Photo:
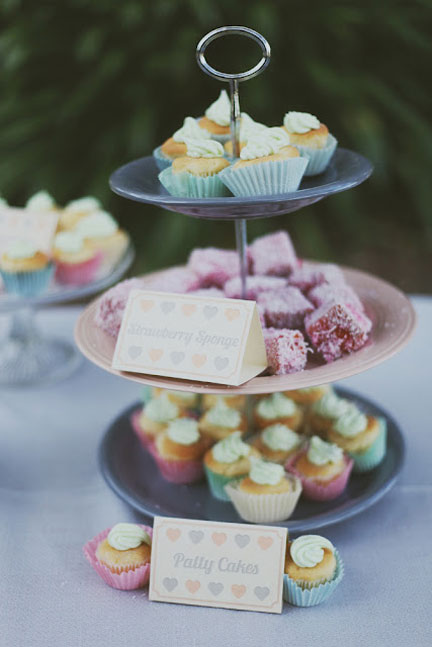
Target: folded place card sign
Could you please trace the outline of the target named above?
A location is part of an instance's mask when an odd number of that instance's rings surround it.
[[[195,297],[191,295],[133,290],[129,296],[115,350],[112,365],[115,369],[232,385],[240,385],[263,371],[267,365],[266,353],[260,321],[255,302],[243,300]]]
[[[254,526],[245,524],[225,523],[156,517],[154,521],[153,532],[149,594],[151,600],[192,605],[216,607],[276,613],[281,613],[283,601],[282,589],[287,535],[287,529],[280,527]]]
[[[18,240],[23,240],[28,241],[35,245],[37,249],[46,253],[50,253],[53,239],[57,225],[58,215],[54,212],[33,212],[29,210],[5,206],[0,208],[0,253],[3,253],[11,242]]]

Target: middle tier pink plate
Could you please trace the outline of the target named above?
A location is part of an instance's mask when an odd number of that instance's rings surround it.
[[[416,319],[415,312],[408,298],[399,290],[387,282],[359,270],[342,267],[346,280],[356,291],[373,323],[372,331],[368,342],[362,349],[328,364],[310,360],[305,370],[298,373],[285,375],[264,375],[256,377],[238,387],[233,387],[208,383],[120,371],[113,369],[111,365],[115,346],[115,339],[100,329],[94,322],[98,299],[91,303],[80,316],[77,322],[75,332],[76,343],[83,354],[91,361],[105,370],[114,374],[139,383],[163,388],[201,393],[240,393],[251,394],[284,391],[327,383],[342,379],[367,370],[391,357],[405,346],[414,331]],[[153,279],[158,273],[147,274],[144,278]]]

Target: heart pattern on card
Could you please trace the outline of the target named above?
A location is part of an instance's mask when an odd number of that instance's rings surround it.
[[[205,306],[203,309],[203,313],[205,318],[209,320],[215,316],[217,315],[218,309],[216,306]]]
[[[154,304],[154,302],[150,300],[141,299],[140,302],[140,308],[141,308],[143,312],[147,312],[153,308]]]
[[[160,307],[163,313],[166,315],[173,311],[175,307],[175,303],[173,302],[162,302],[160,305]]]
[[[214,363],[215,368],[219,371],[220,371],[224,370],[227,366],[229,362],[229,358],[227,357],[221,357],[219,356],[215,358]]]
[[[200,586],[200,582],[198,581],[187,580],[185,584],[185,585],[189,592],[193,594],[197,592],[199,590]]]
[[[130,358],[134,360],[138,358],[141,354],[142,352],[142,348],[138,346],[134,345],[133,345],[128,348],[128,354]]]
[[[182,309],[183,314],[187,317],[191,316],[196,310],[197,308],[197,306],[193,304],[183,304],[181,309]]]
[[[222,532],[213,532],[211,536],[212,538],[213,543],[217,545],[218,546],[220,546],[226,542],[227,538],[226,534]]]
[[[273,539],[270,537],[260,536],[257,541],[258,544],[262,550],[267,550],[273,543]]]
[[[181,533],[180,529],[176,528],[169,528],[166,530],[166,534],[169,540],[173,542],[177,541],[181,534]]]
[[[148,352],[150,359],[154,362],[158,361],[162,356],[163,354],[163,350],[161,349],[150,349]]]
[[[180,351],[174,351],[170,353],[170,357],[173,364],[177,365],[181,363],[184,359],[185,357],[185,353]]]
[[[168,592],[172,592],[176,587],[178,584],[178,579],[174,578],[165,577],[162,582],[164,587]]]
[[[224,313],[228,321],[232,321],[239,317],[240,315],[240,311],[237,309],[227,308]]]
[[[223,584],[219,582],[220,583],[214,582],[209,582],[208,587],[209,591],[215,596],[219,595],[223,590],[224,588]]]
[[[256,586],[254,589],[254,593],[259,600],[262,601],[269,595],[270,591],[269,587],[263,586]]]
[[[231,590],[234,596],[239,599],[245,595],[246,591],[246,586],[244,585],[233,584],[231,587]]]
[[[207,356],[203,354],[194,354],[192,357],[192,362],[194,366],[198,368],[202,367],[205,363],[207,359]]]
[[[194,544],[198,544],[203,539],[204,535],[205,534],[201,531],[197,530],[191,530],[189,533],[189,537]]]
[[[250,537],[247,535],[237,534],[235,537],[235,542],[239,548],[243,548],[247,546],[250,542]]]

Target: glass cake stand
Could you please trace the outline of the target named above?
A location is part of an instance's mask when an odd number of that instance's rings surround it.
[[[110,272],[83,286],[66,286],[55,283],[42,295],[32,298],[25,298],[4,293],[0,297],[0,314],[11,315],[8,335],[2,340],[0,348],[0,386],[8,387],[50,383],[66,377],[72,373],[79,364],[80,358],[74,345],[62,339],[45,337],[39,330],[35,321],[35,311],[42,307],[54,304],[66,303],[92,296],[104,290],[119,280],[131,266],[135,255],[134,247],[130,244],[124,255]]]

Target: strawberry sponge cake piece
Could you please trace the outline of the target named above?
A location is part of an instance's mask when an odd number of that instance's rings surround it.
[[[303,295],[300,290],[291,286],[277,290],[263,292],[258,295],[257,302],[262,310],[264,315],[264,319],[267,327],[282,328],[290,328],[294,329],[302,327],[305,316],[314,311],[314,306]]]
[[[257,238],[248,248],[248,256],[250,261],[252,273],[256,275],[288,276],[298,265],[296,254],[291,239],[286,231],[279,231],[274,233]]]
[[[263,330],[264,340],[266,349],[269,368],[271,372],[278,375],[299,372],[305,368],[307,361],[308,346],[302,333],[298,330],[268,328]]]
[[[317,309],[326,303],[333,301],[348,304],[360,312],[364,311],[363,305],[355,291],[348,285],[336,285],[322,284],[314,287],[307,293],[307,297]]]
[[[284,277],[270,276],[246,276],[246,299],[256,300],[260,293],[270,290],[276,290],[286,286],[287,281]],[[242,298],[242,286],[241,277],[235,277],[226,282],[224,286],[224,292],[226,297],[240,299]]]
[[[334,300],[325,303],[318,309],[306,316],[305,323],[306,332],[314,348],[322,355],[326,362],[331,362],[340,357],[345,353],[350,353],[364,346],[368,338],[372,323],[366,315],[351,305]]]
[[[299,265],[292,273],[289,278],[288,283],[298,288],[305,293],[316,286],[324,284],[328,284],[336,286],[341,285],[345,285],[345,279],[342,271],[336,264],[324,263],[320,264],[316,263],[312,263],[305,261],[299,261]]]
[[[207,248],[198,248],[193,250],[190,255],[188,261],[188,269],[193,271],[199,278],[200,282],[200,287],[223,287],[226,281],[240,274],[240,266],[239,257],[236,251],[220,249],[212,247]]]
[[[97,326],[116,339],[120,329],[122,319],[130,292],[134,289],[144,289],[144,282],[142,279],[132,278],[119,283],[105,292],[99,300],[94,320]]]
[[[173,267],[157,274],[154,278],[147,279],[146,285],[146,289],[158,291],[177,293],[186,293],[200,288],[201,284],[200,280],[196,273],[189,269],[184,267]]]

